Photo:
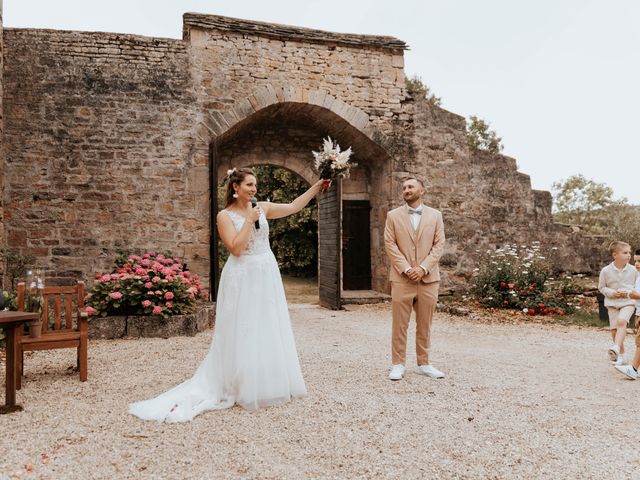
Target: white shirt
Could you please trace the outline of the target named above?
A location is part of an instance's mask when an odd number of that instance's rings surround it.
[[[628,298],[616,298],[615,294],[617,290],[632,290],[637,281],[638,273],[632,265],[626,264],[624,268],[618,269],[613,262],[602,269],[600,273],[598,289],[605,297],[605,306],[612,307],[621,308],[628,305],[635,305],[635,301]]]
[[[421,219],[421,215],[420,215],[409,213],[410,219],[414,230],[417,230],[419,224]],[[423,208],[423,204],[414,209],[412,209],[417,211],[422,212]]]
[[[414,230],[417,230],[419,224],[421,219],[421,213],[420,215],[409,213],[409,216]],[[415,210],[421,212],[423,211],[423,206],[422,204],[412,210]],[[406,269],[404,273],[408,272],[411,268],[412,267],[410,267]],[[413,208],[411,207],[407,206],[409,207],[407,208]],[[426,275],[426,270],[425,273]]]

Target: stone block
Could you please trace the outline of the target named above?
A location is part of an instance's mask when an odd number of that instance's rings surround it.
[[[214,110],[210,110],[209,113],[210,118],[215,121],[217,125],[221,127],[222,131],[226,131],[230,128],[231,124],[228,123],[225,117],[220,111]]]
[[[328,109],[331,110],[331,108],[336,99],[334,96],[327,94],[324,99],[323,106],[322,104],[323,107]]]
[[[88,330],[90,339],[115,339],[124,337],[127,329],[127,317],[123,316],[109,316],[105,317],[90,317],[88,324],[90,325]]]
[[[324,106],[324,104],[327,94],[325,91],[320,90],[316,90],[309,93],[309,104],[315,105]]]
[[[166,318],[161,316],[127,316],[127,336],[134,337],[154,337],[169,338],[175,336],[192,336],[196,334],[196,315],[192,314],[188,315],[178,315]]]
[[[355,128],[361,131],[364,130],[369,123],[369,116],[361,110],[358,110],[353,117],[350,122]]]
[[[208,144],[212,137],[216,135],[214,131],[207,126],[204,122],[201,122],[196,125],[195,130],[195,135],[199,140]]]
[[[255,108],[251,104],[247,98],[243,98],[237,102],[234,108],[234,112],[236,117],[240,120],[244,119],[256,112]]]
[[[392,66],[401,69],[405,68],[404,67],[404,58],[403,54],[399,54],[401,55],[394,55],[392,58],[392,63],[391,61]]]
[[[194,47],[204,47],[207,43],[207,36],[205,31],[191,26],[188,28],[189,40],[190,44]]]
[[[228,129],[215,118],[210,115],[206,115],[203,119],[202,124],[206,127],[209,132],[215,136],[222,135]]]
[[[231,127],[238,123],[239,120],[236,115],[234,110],[232,109],[227,109],[222,112],[222,114],[226,123]]]
[[[188,184],[187,186],[191,192],[196,193],[201,193],[209,191],[209,171],[208,167],[195,167],[189,169],[188,174]]]

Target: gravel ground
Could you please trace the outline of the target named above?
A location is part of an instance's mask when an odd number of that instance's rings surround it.
[[[348,311],[332,312],[312,306],[294,305],[290,308],[309,396],[281,406],[250,413],[239,408],[205,413],[188,424],[164,424],[142,421],[126,413],[127,403],[157,395],[192,375],[210,345],[211,331],[189,338],[93,341],[89,351],[89,381],[83,384],[67,367],[75,362],[73,350],[36,352],[26,359],[26,377],[18,397],[26,411],[0,417],[0,478],[92,479],[101,478],[259,478],[263,479],[351,478],[640,478],[638,395],[640,385],[617,374],[606,360],[607,331],[532,324],[485,324],[438,313],[433,329],[432,363],[447,373],[446,379],[434,380],[414,374],[412,367],[403,381],[388,381],[390,309],[388,305],[349,307]],[[416,363],[411,345],[408,366]],[[627,337],[627,347],[633,351],[633,338]]]

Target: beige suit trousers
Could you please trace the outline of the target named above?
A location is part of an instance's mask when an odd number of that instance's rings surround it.
[[[431,322],[436,307],[439,288],[439,282],[426,283],[406,281],[398,282],[393,281],[391,285],[392,295],[392,365],[405,364],[406,354],[407,332],[412,309],[416,311],[416,353],[418,365],[425,365],[429,363],[430,332]]]

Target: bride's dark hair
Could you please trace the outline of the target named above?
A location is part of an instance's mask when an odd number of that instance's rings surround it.
[[[233,188],[233,183],[240,185],[248,175],[256,176],[254,172],[249,168],[235,168],[228,171],[226,182],[227,188],[226,188],[224,200],[225,204],[225,209],[237,200],[232,196],[235,192]]]

